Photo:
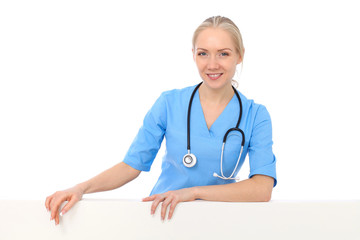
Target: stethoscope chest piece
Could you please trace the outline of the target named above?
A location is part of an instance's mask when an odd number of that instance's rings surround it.
[[[187,154],[183,157],[183,162],[184,166],[188,167],[189,168],[194,167],[197,161],[197,160],[194,154],[189,153]]]

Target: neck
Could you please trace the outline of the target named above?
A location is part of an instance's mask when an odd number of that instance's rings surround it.
[[[227,103],[230,101],[234,94],[234,92],[231,84],[227,85],[220,89],[215,89],[209,88],[204,82],[199,88],[198,92],[199,90],[200,99],[210,103],[216,104]]]

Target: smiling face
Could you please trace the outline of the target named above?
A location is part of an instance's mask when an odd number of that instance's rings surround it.
[[[200,75],[205,85],[212,89],[222,89],[231,86],[231,82],[236,70],[237,64],[241,63],[241,57],[237,52],[229,33],[219,28],[211,28],[209,27],[199,33],[195,43],[195,49],[193,49],[193,56],[197,66]]]

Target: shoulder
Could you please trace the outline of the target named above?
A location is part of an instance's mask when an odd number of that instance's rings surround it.
[[[168,103],[183,103],[188,102],[191,95],[196,86],[195,84],[194,86],[190,86],[183,88],[179,89],[175,89],[169,90],[162,92],[159,98],[160,99],[165,102]]]
[[[189,86],[184,88],[178,89],[174,89],[165,91],[161,93],[161,97],[166,98],[173,98],[186,96],[191,94],[196,86],[196,85],[194,86]]]
[[[239,91],[237,90],[241,99],[244,113],[242,113],[251,118],[255,121],[261,121],[265,119],[266,119],[270,120],[270,116],[268,111],[266,107],[262,104],[256,102],[252,99],[247,98],[246,96]]]
[[[171,113],[170,112],[179,110],[180,109],[185,108],[188,104],[191,94],[196,86],[191,86],[180,89],[175,89],[169,90],[162,92],[155,102],[151,108],[152,112],[158,112],[162,114],[165,112]]]

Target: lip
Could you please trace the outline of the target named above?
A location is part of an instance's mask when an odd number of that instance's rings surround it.
[[[206,74],[208,77],[209,78],[212,80],[216,80],[220,78],[223,74],[224,73],[212,73],[210,74]]]

